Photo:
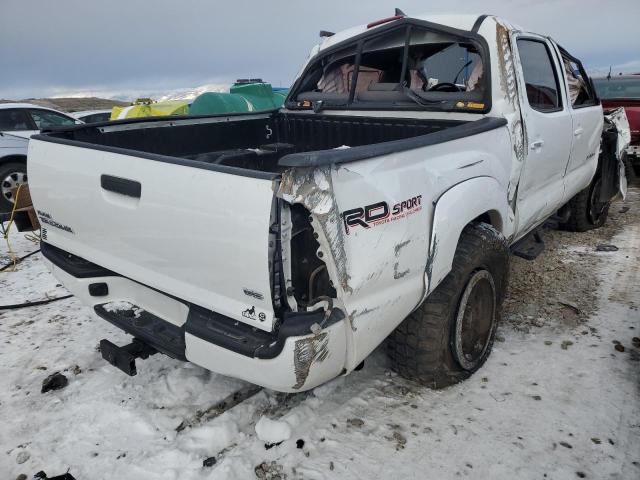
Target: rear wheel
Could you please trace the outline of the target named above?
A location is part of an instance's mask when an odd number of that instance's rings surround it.
[[[628,155],[624,155],[623,159],[625,170],[626,178],[629,184],[633,184],[637,180],[637,176],[638,176],[633,164],[635,159],[636,163],[637,161],[635,158]]]
[[[410,314],[388,339],[388,351],[393,369],[406,378],[434,388],[441,388],[458,382],[468,377],[483,365],[490,353],[507,285],[509,255],[507,242],[502,235],[487,224],[473,224],[465,228],[458,244],[451,271],[419,308]]]
[[[15,197],[17,192],[18,186],[27,182],[27,171],[25,163],[17,162],[10,162],[5,164],[0,164],[0,212],[10,212],[12,209],[15,202]]]
[[[571,231],[582,232],[602,227],[606,222],[611,201],[603,202],[599,201],[599,195],[602,183],[602,178],[598,175],[589,186],[580,192],[569,201],[568,206],[570,211],[570,215],[568,221],[562,224],[562,228]]]

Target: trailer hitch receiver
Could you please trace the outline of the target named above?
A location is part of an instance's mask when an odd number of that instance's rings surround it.
[[[100,348],[102,356],[105,360],[125,373],[130,376],[135,376],[137,372],[135,361],[138,358],[146,359],[158,351],[135,337],[130,344],[121,347],[114,344],[108,340],[104,339],[100,340]]]

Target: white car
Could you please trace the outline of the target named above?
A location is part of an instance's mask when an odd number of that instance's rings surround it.
[[[106,110],[91,110],[81,111],[70,113],[73,117],[82,121],[85,123],[92,123],[105,122],[110,120],[112,111],[111,109]]]
[[[31,193],[42,227],[41,252],[56,277],[99,316],[134,336],[133,344],[121,347],[102,339],[101,356],[130,375],[136,374],[135,360],[156,351],[276,390],[292,392],[306,390],[354,370],[386,338],[392,368],[405,377],[432,387],[443,387],[464,379],[480,368],[490,353],[507,285],[510,251],[530,259],[542,251],[538,227],[553,215],[567,230],[584,231],[604,225],[612,197],[625,188],[618,133],[629,128],[606,119],[583,65],[549,37],[527,32],[493,16],[432,16],[412,18],[398,15],[326,37],[312,52],[280,110],[170,119],[135,119],[99,127],[79,126],[34,137],[29,146]]]
[[[27,103],[5,103],[0,105],[0,212],[10,211],[15,200],[15,196],[18,186],[27,181],[27,175],[26,164],[28,141],[31,135],[39,133],[42,128],[55,125],[71,125],[84,123],[66,114],[49,108]]]

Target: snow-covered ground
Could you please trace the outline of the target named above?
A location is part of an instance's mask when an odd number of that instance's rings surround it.
[[[159,355],[138,364],[138,376],[128,377],[103,361],[96,347],[102,337],[125,344],[127,337],[72,299],[30,308],[0,312],[0,478],[15,479],[21,472],[29,476],[40,470],[56,476],[68,470],[77,479],[248,479],[252,478],[325,479],[426,479],[472,478],[505,479],[640,479],[640,348],[631,341],[640,334],[640,195],[635,189],[626,203],[612,206],[613,227],[586,236],[561,234],[562,245],[553,244],[536,262],[561,292],[572,293],[571,304],[579,304],[584,285],[559,272],[575,267],[596,286],[596,292],[584,292],[585,301],[593,296],[594,312],[570,324],[552,308],[549,299],[536,296],[537,288],[513,288],[509,304],[509,320],[504,323],[488,363],[467,382],[436,392],[403,380],[390,371],[382,349],[374,353],[364,369],[303,394],[285,395],[263,390],[216,417],[217,404],[237,391],[250,392],[250,385]],[[20,264],[16,272],[0,273],[0,306],[66,294],[36,255]],[[59,370],[70,379],[66,388],[40,394],[43,378]],[[527,267],[519,259],[513,266],[513,285],[526,285]],[[21,255],[36,248],[31,242],[15,236],[14,247]],[[618,252],[595,252],[593,242],[615,244]],[[518,315],[518,303],[522,311],[540,307],[538,316]],[[265,443],[285,439],[281,444],[265,448]],[[214,457],[215,464],[204,467],[202,461]],[[624,352],[616,351],[614,341],[624,345]]]

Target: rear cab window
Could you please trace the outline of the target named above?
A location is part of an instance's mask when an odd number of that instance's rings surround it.
[[[490,109],[489,66],[488,48],[484,39],[475,33],[453,29],[412,19],[396,21],[390,26],[366,33],[328,49],[310,63],[292,89],[285,106],[293,109],[314,108],[320,105],[324,108],[377,109],[419,109],[449,111],[468,111],[485,113]]]

